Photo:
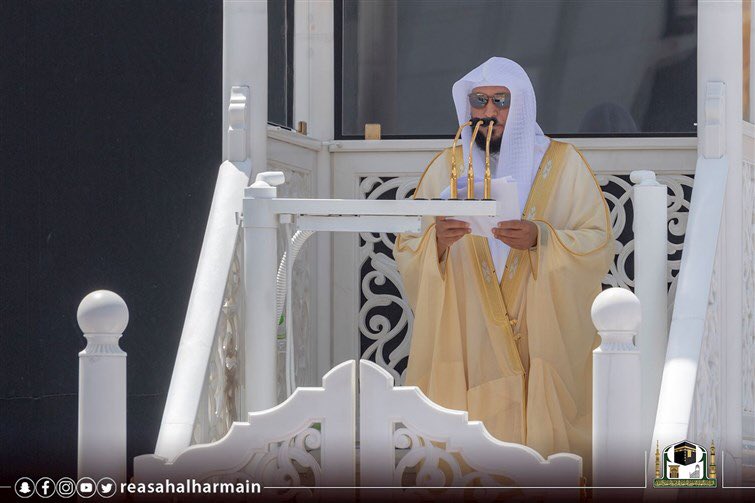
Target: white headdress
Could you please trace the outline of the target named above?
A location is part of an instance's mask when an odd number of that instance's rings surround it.
[[[491,166],[492,177],[497,178],[511,176],[517,183],[520,209],[523,210],[539,165],[550,142],[536,122],[536,101],[533,87],[529,78],[523,68],[514,61],[499,57],[493,57],[467,74],[453,85],[452,92],[459,125],[471,119],[471,110],[468,95],[475,87],[486,86],[505,86],[511,91],[511,103],[502,138],[500,153],[497,166]],[[510,248],[499,240],[488,238],[489,246],[499,280],[500,280]],[[476,179],[482,179],[484,175],[484,153],[481,149],[473,148],[473,165]],[[459,167],[467,166],[472,129],[466,126],[461,135],[464,164]],[[465,182],[467,177],[459,176],[460,181]],[[478,134],[487,134],[483,127]]]
[[[529,78],[523,68],[514,61],[499,57],[493,57],[471,71],[453,85],[452,92],[459,125],[471,119],[471,108],[467,96],[475,87],[486,86],[506,86],[511,92],[511,103],[502,139],[498,166],[490,166],[493,178],[512,176],[518,185],[520,204],[522,210],[542,155],[538,156],[538,151],[543,152],[549,141],[536,121],[536,101],[533,87]],[[473,149],[473,163],[476,179],[484,176],[484,152],[479,149]],[[472,128],[466,127],[462,133],[461,140],[464,156],[464,167],[467,163]],[[486,135],[485,128],[481,128],[478,134]]]

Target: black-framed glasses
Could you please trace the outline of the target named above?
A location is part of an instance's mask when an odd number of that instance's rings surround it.
[[[497,93],[493,96],[489,96],[483,93],[476,92],[468,94],[469,102],[472,108],[479,109],[483,108],[488,104],[488,100],[492,98],[493,104],[499,109],[509,108],[511,99],[510,93]]]

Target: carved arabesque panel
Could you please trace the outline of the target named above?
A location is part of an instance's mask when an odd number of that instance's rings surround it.
[[[744,259],[743,268],[744,276],[742,297],[743,301],[743,373],[745,377],[744,388],[744,411],[751,415],[755,414],[755,275],[755,164],[744,160],[743,165],[743,229]]]
[[[269,443],[266,448],[252,451],[248,462],[238,471],[207,477],[201,482],[241,482],[246,480],[259,483],[266,488],[266,492],[273,494],[281,501],[311,501],[315,491],[307,488],[321,485],[321,475],[320,450],[322,442],[320,422],[313,422],[284,440]],[[287,489],[268,489],[272,487]]]
[[[190,446],[170,460],[150,453],[134,458],[134,477],[141,482],[193,479],[202,482],[238,482],[249,481],[261,484],[267,493],[295,501],[307,496],[320,497],[310,488],[327,486],[352,487],[355,483],[355,468],[356,362],[352,360],[336,366],[324,376],[320,387],[299,387],[284,402],[273,408],[249,413],[246,421],[235,421],[224,436],[216,442]]]
[[[491,436],[481,421],[469,420],[467,412],[442,407],[428,399],[417,387],[396,387],[390,374],[372,361],[362,360],[360,364],[360,393],[362,397],[369,396],[371,400],[362,400],[360,404],[361,430],[370,429],[371,435],[360,446],[360,472],[362,484],[400,486],[408,488],[402,494],[429,501],[454,500],[460,493],[444,489],[452,487],[466,487],[470,489],[465,497],[475,501],[488,501],[500,496],[533,498],[533,491],[523,492],[518,486],[550,486],[578,487],[583,461],[575,454],[562,453],[554,454],[545,459],[536,451],[524,445],[501,441]]]
[[[238,233],[237,238],[212,348],[208,365],[206,382],[204,386],[194,427],[192,444],[212,442],[224,436],[229,429],[233,421],[239,419],[242,398],[241,385],[243,381],[239,359],[242,352],[243,334],[242,318],[243,306],[242,268],[243,260],[243,241]]]
[[[525,492],[515,487],[515,481],[501,474],[484,472],[469,466],[462,455],[446,447],[443,442],[434,441],[415,429],[406,427],[402,422],[394,423],[394,447],[396,451],[396,463],[394,471],[394,480],[396,484],[406,487],[417,487],[406,492],[427,500],[433,500],[433,490],[422,487],[470,487],[479,486],[500,488],[493,491],[481,490],[472,496],[474,501],[486,501],[490,495],[494,499],[498,496],[506,495],[508,500],[523,498]],[[444,496],[448,499],[454,494],[447,492]],[[510,489],[505,488],[512,485]]]
[[[403,293],[403,285],[392,253],[396,235],[388,233],[360,233],[359,245],[360,277],[360,301],[359,326],[361,346],[360,350],[361,358],[373,360],[391,373],[397,382],[404,382],[396,366],[404,366],[409,353],[410,333],[413,322],[413,314]],[[404,199],[412,197],[419,180],[417,177],[369,177],[361,179],[360,192],[368,199]]]
[[[719,242],[714,262],[705,320],[702,343],[698,364],[689,427],[689,440],[708,446],[712,439],[716,445],[721,445],[721,384],[722,380],[721,357],[721,337],[720,266],[719,261],[721,246]]]

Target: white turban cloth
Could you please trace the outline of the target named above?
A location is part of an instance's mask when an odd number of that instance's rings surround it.
[[[511,176],[517,184],[520,211],[523,211],[537,170],[550,141],[536,122],[536,98],[530,79],[522,67],[514,61],[500,57],[492,57],[456,82],[451,88],[459,125],[471,119],[471,108],[468,97],[474,88],[484,86],[505,86],[510,90],[511,96],[510,106],[502,138],[500,153],[497,165],[491,168],[491,177],[496,178]],[[500,280],[510,248],[499,240],[489,238],[488,240],[497,273]],[[484,178],[484,151],[476,146],[473,150],[473,165],[476,180]],[[464,163],[461,168],[467,166],[472,127],[465,127],[461,136]],[[486,128],[481,126],[478,135],[487,133]],[[460,176],[460,181],[467,178]]]

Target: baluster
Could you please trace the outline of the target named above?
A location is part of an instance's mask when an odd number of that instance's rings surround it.
[[[639,300],[631,291],[621,288],[610,288],[599,294],[593,303],[591,313],[593,322],[602,340],[600,346],[593,351],[593,457],[592,462],[593,486],[642,486],[644,482],[644,467],[643,450],[646,446],[641,441],[641,377],[640,352],[632,341],[640,326],[642,314]]]
[[[126,354],[119,346],[118,342],[128,324],[129,314],[125,301],[118,295],[108,290],[98,290],[87,295],[80,303],[77,313],[78,324],[87,340],[87,345],[79,354],[78,462],[78,477],[91,477],[96,481],[103,477],[109,477],[118,482],[125,482],[127,473],[126,434]]]

